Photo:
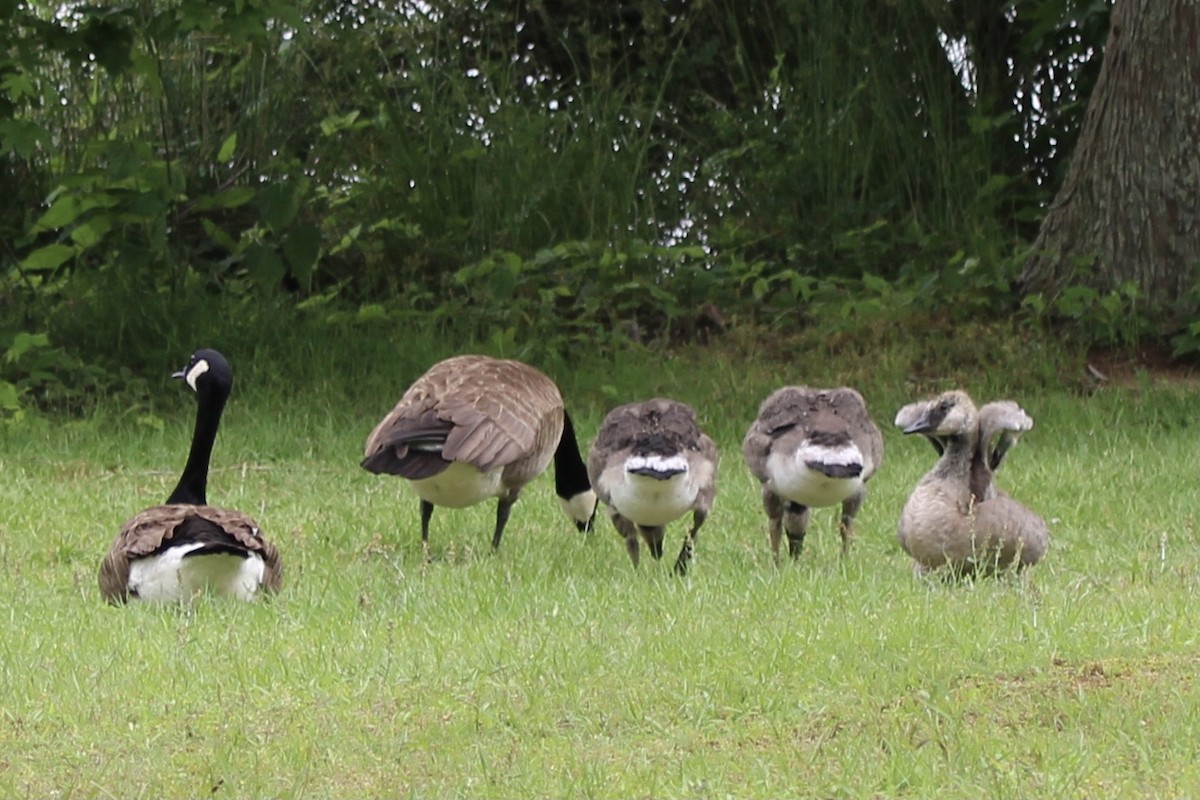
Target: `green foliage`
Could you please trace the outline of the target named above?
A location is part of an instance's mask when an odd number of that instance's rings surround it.
[[[1194,358],[1200,355],[1200,320],[1193,317],[1190,322],[1185,322],[1180,330],[1176,331],[1171,340],[1174,355],[1178,357],[1189,357]],[[1186,296],[1180,299],[1180,305],[1185,319],[1188,319],[1190,310],[1200,307],[1200,282]]]
[[[79,413],[93,408],[99,396],[118,385],[134,405],[142,382],[126,370],[107,375],[101,368],[83,362],[76,356],[59,347],[53,347],[47,334],[22,331],[11,333],[0,330],[0,350],[4,351],[0,364],[0,419],[23,420],[27,408],[33,407],[43,411],[62,413]]]
[[[456,271],[448,291],[450,300],[434,313],[458,316],[462,307],[471,309],[464,332],[473,337],[487,336],[489,330],[506,342],[523,342],[540,354],[561,352],[574,347],[610,349],[621,336],[669,337],[703,299],[713,297],[720,283],[706,266],[706,254],[700,248],[660,247],[631,241],[625,249],[597,248],[587,242],[567,242],[539,252],[527,260],[512,252],[496,254]]]
[[[1079,341],[1104,346],[1129,346],[1141,341],[1154,327],[1154,321],[1148,318],[1140,303],[1141,294],[1137,284],[1127,280],[1116,291],[1100,292],[1090,287],[1077,285],[1069,286],[1049,301],[1040,293],[1028,295],[1022,305],[1036,316],[1072,320],[1071,332]]]
[[[755,0],[710,2],[465,3],[435,8],[258,0],[176,0],[158,4],[58,7],[18,3],[0,37],[0,174],[12,191],[0,198],[0,303],[7,313],[4,331],[43,330],[66,357],[114,374],[114,361],[161,364],[175,348],[208,334],[254,347],[260,329],[343,324],[365,312],[511,351],[554,357],[581,344],[600,349],[701,337],[696,314],[778,326],[781,332],[816,324],[838,331],[924,313],[959,318],[1006,315],[1016,306],[1013,261],[1052,194],[1095,65],[1085,54],[1102,46],[1107,5],[1066,0],[994,4],[967,18],[955,4]],[[943,43],[960,37],[974,62],[1013,63],[1013,75],[983,74],[970,86]],[[1033,84],[1055,88],[1063,103],[1029,101]],[[1118,321],[1111,310],[1087,330],[1102,338]],[[1069,298],[1044,312],[1074,314],[1087,298]],[[1010,146],[1017,130],[1030,133],[1027,155]],[[1123,341],[1156,328],[1139,325],[1116,336]]]

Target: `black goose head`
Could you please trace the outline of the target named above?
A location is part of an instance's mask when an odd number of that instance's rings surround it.
[[[171,378],[184,380],[198,395],[228,395],[232,387],[232,370],[228,362],[222,354],[212,349],[199,349],[192,354],[187,364],[183,369],[172,374]]]

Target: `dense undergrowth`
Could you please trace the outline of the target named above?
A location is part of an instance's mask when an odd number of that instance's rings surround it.
[[[132,299],[106,316],[76,305],[75,317],[55,320],[55,335],[21,333],[7,340],[0,385],[8,391],[2,408],[7,417],[27,412],[76,415],[113,401],[135,408],[153,401],[159,378],[177,368],[192,350],[203,345],[224,350],[236,364],[240,381],[261,391],[347,398],[351,401],[416,375],[436,359],[464,351],[478,351],[530,361],[565,380],[597,389],[587,374],[648,356],[712,352],[714,358],[795,367],[798,379],[907,383],[934,386],[965,374],[984,373],[997,383],[1034,388],[1063,381],[1065,364],[1079,364],[1084,344],[1021,317],[963,322],[926,313],[890,314],[864,313],[862,301],[848,300],[827,317],[809,305],[810,320],[800,310],[770,321],[725,315],[714,305],[701,306],[693,317],[662,324],[662,320],[618,319],[614,330],[595,320],[577,319],[570,331],[513,313],[511,325],[488,327],[483,320],[502,315],[499,309],[477,312],[472,304],[462,306],[462,318],[447,318],[403,308],[372,305],[349,309],[333,304],[310,304],[300,309],[213,297],[187,306],[154,308],[153,298]]]

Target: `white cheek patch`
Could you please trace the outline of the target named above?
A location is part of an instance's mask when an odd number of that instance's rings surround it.
[[[186,372],[185,379],[188,384],[194,391],[198,391],[197,386],[197,381],[199,377],[209,370],[209,365],[206,359],[200,359]]]

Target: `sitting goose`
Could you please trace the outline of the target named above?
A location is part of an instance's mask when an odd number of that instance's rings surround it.
[[[206,488],[210,459],[221,416],[232,385],[232,371],[226,359],[215,350],[201,349],[192,355],[186,368],[171,377],[184,379],[197,394],[197,412],[189,456],[179,482],[164,504],[146,509],[125,523],[101,565],[98,578],[101,593],[110,603],[119,604],[131,598],[146,601],[186,601],[205,590],[243,600],[251,600],[262,590],[276,592],[281,584],[282,564],[276,548],[262,537],[257,522],[242,512],[207,505]]]
[[[397,475],[409,481],[420,498],[422,546],[428,556],[429,523],[435,506],[455,508],[469,507],[494,496],[498,501],[492,547],[498,548],[512,507],[525,485],[542,473],[554,459],[556,491],[565,510],[580,531],[589,530],[597,504],[560,391],[551,379],[529,364],[479,355],[464,355],[442,360],[417,379],[367,438],[362,467],[373,473]]]
[[[1005,401],[990,402],[977,411],[967,393],[953,390],[927,402],[902,407],[896,421],[905,434],[922,433],[943,450],[934,468],[922,478],[906,502],[897,532],[902,546],[916,561],[916,571],[925,572],[945,566],[956,574],[986,573],[1016,565],[1019,569],[1039,562],[1050,542],[1047,526],[1041,517],[1000,490],[993,476],[1021,434],[1031,429],[1034,422],[1016,403]]]
[[[718,458],[715,442],[701,431],[690,407],[674,400],[656,398],[647,401],[619,406],[608,413],[590,450],[587,464],[589,477],[600,500],[608,506],[614,525],[625,541],[627,550],[635,567],[639,560],[639,531],[655,560],[662,557],[665,525],[690,511],[693,515],[693,522],[675,564],[675,571],[681,575],[686,574],[698,531],[711,510],[715,495],[715,480]]]
[[[803,386],[787,386],[776,391],[762,403],[759,414],[743,440],[743,455],[750,470],[762,484],[763,503],[769,520],[770,543],[774,557],[778,561],[781,535],[787,533],[790,555],[795,559],[801,552],[811,514],[810,508],[842,504],[840,531],[844,555],[853,536],[853,523],[867,493],[867,483],[881,463],[884,448],[881,433],[869,416],[862,396],[852,388],[816,389]]]

